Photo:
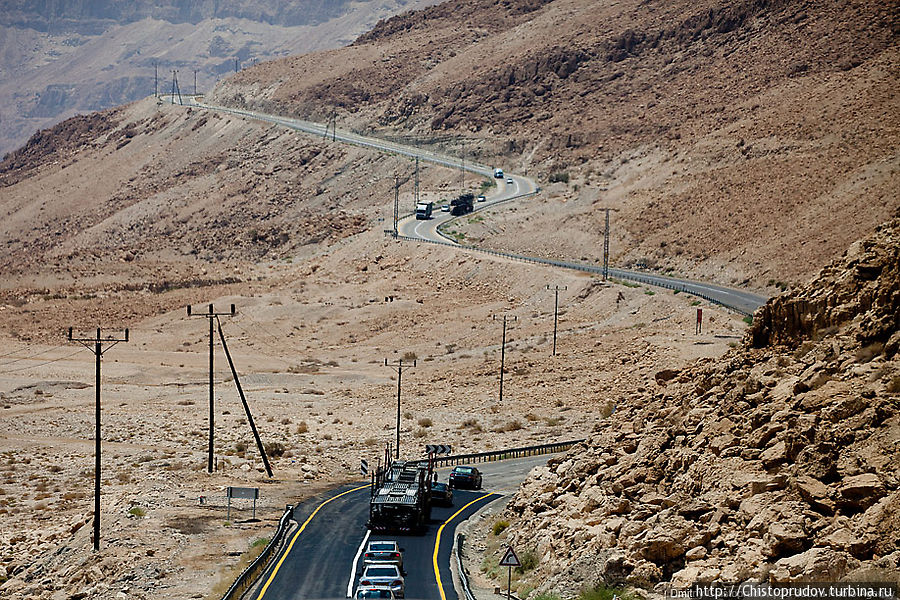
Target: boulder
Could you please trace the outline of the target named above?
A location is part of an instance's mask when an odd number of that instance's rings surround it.
[[[873,504],[884,495],[884,487],[879,477],[873,473],[862,473],[864,474],[846,477],[838,489],[840,507],[854,512],[864,510]]]
[[[851,570],[859,566],[859,562],[846,553],[827,548],[816,547],[796,555],[778,560],[769,574],[770,583],[787,583],[801,581],[838,581]]]

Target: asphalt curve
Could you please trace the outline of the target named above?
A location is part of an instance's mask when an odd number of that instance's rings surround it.
[[[355,578],[351,587],[355,589],[362,568],[359,563],[354,573],[354,560],[366,533],[365,523],[368,516],[369,485],[347,485],[311,499],[296,507],[294,518],[301,526],[291,535],[285,548],[261,579],[261,586],[252,598],[259,600],[332,600],[346,598],[351,575]],[[396,539],[404,550],[406,595],[409,600],[458,600],[449,568],[455,528],[458,524],[499,495],[487,492],[454,490],[454,507],[433,507],[430,526],[424,535],[372,535],[369,540]]]

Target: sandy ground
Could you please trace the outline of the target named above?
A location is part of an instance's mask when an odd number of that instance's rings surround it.
[[[293,503],[329,485],[357,478],[359,458],[375,461],[394,434],[396,375],[383,361],[417,360],[402,376],[402,454],[418,457],[425,443],[451,443],[455,452],[479,451],[582,437],[603,414],[603,406],[624,402],[655,386],[654,373],[725,351],[746,326],[738,317],[704,306],[708,329],[694,336],[695,301],[683,295],[600,282],[596,278],[472,255],[464,252],[385,240],[373,232],[349,238],[319,257],[297,263],[272,264],[269,278],[228,295],[201,298],[222,310],[234,302],[238,314],[220,319],[263,442],[282,446],[285,454],[271,458],[276,477],[266,478],[218,339],[215,360],[217,474],[206,474],[208,390],[208,320],[188,317],[183,308],[130,324],[130,340],[106,351],[103,364],[102,544],[100,554],[89,553],[93,484],[93,354],[60,338],[55,346],[6,340],[0,361],[2,482],[0,540],[12,597],[62,597],[71,590],[88,589],[91,597],[113,597],[127,587],[127,597],[205,597],[255,539],[269,536],[286,503]],[[226,522],[224,488],[229,485],[260,487],[259,523],[250,523],[248,505]],[[491,317],[505,313],[519,317],[508,330],[503,402],[498,397],[501,325]],[[560,298],[558,356],[551,356],[553,296],[546,285],[567,285]]]

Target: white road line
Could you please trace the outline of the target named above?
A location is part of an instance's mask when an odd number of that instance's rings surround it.
[[[351,599],[353,592],[353,586],[355,579],[358,562],[361,556],[367,541],[368,541],[371,531],[367,529],[364,537],[359,547],[353,562],[348,585],[346,597]]]

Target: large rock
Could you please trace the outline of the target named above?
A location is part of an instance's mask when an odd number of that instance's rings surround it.
[[[859,566],[859,562],[844,552],[836,551],[832,549],[816,547],[799,554],[778,560],[769,574],[770,583],[786,583],[802,581],[837,581],[851,570]]]
[[[873,504],[884,495],[884,487],[879,477],[873,473],[866,473],[849,477],[844,479],[838,490],[842,508],[854,511],[864,510]]]

